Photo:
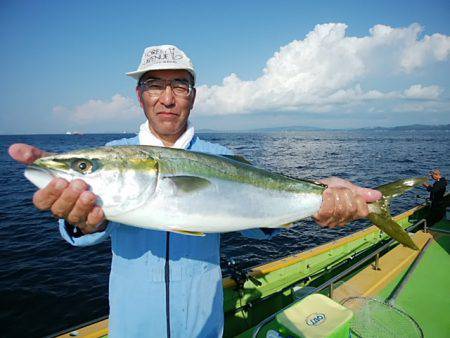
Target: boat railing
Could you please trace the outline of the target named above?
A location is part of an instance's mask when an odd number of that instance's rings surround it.
[[[353,264],[348,268],[322,284],[305,294],[305,296],[313,293],[317,293],[329,288],[329,294],[330,298],[333,298],[334,284],[342,279],[363,265],[370,260],[374,259],[374,269],[378,270],[380,269],[379,262],[380,253],[388,248],[395,243],[395,239],[391,239],[383,245],[374,251],[370,254]],[[427,228],[427,223],[426,219],[422,219],[417,222],[406,229],[409,232],[411,232],[423,225],[424,231],[425,233]]]
[[[334,286],[336,282],[338,282],[351,273],[373,259],[374,259],[374,269],[380,269],[379,262],[380,253],[381,253],[390,247],[395,243],[395,239],[391,239],[371,253],[365,257],[359,260],[343,271],[325,282],[317,287],[313,288],[307,292],[303,294],[301,298],[305,298],[305,297],[314,293],[318,293],[324,290],[329,289],[329,297],[333,299]],[[256,338],[260,330],[263,326],[271,321],[280,313],[292,305],[290,304],[270,316],[266,318],[262,321],[256,326],[252,336],[254,338]],[[423,225],[424,231],[426,231],[427,227],[426,219],[422,219],[405,229],[409,232],[411,232],[417,229]]]

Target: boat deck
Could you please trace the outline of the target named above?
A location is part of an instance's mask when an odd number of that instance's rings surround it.
[[[400,245],[395,245],[379,258],[378,265],[380,269],[374,269],[372,264],[358,270],[352,275],[341,282],[336,283],[332,297],[336,301],[341,302],[350,297],[366,297],[375,299],[382,302],[387,302],[396,293],[395,306],[409,315],[417,322],[426,337],[450,337],[450,324],[448,320],[448,312],[450,308],[450,297],[447,290],[450,285],[450,227],[450,221],[443,220],[428,229],[428,232],[420,231],[413,234],[413,240],[421,251],[415,251]],[[90,338],[107,337],[108,331],[108,319],[90,325],[82,327],[60,336],[61,337],[81,336]],[[325,254],[330,254],[330,245],[334,247],[343,241],[357,241],[360,235],[369,238],[367,232],[375,230],[370,228],[353,235],[349,238],[345,238],[332,243],[327,244],[326,248],[319,247],[313,250],[325,250]],[[417,209],[413,209],[403,215],[402,220],[407,221]],[[254,327],[241,333],[240,337],[251,337]],[[400,328],[394,326],[390,328],[395,332],[403,332]],[[284,259],[277,263],[293,263],[288,259]],[[269,264],[255,270],[256,272],[271,265]],[[224,287],[230,281],[224,278]],[[291,260],[298,257],[294,255]]]
[[[398,293],[393,303],[395,307],[403,311],[414,319],[423,331],[424,337],[450,337],[450,323],[448,319],[448,313],[450,309],[450,298],[448,289],[450,285],[450,235],[444,232],[450,231],[450,221],[443,220],[428,229],[429,233],[419,232],[414,235],[414,242],[422,249],[421,253],[399,246],[391,251],[380,259],[380,270],[375,270],[371,265],[345,282],[335,290],[334,299],[341,302],[348,297],[368,297],[387,303],[394,293]],[[403,287],[399,288],[402,283]]]
[[[450,296],[449,292],[450,284],[450,236],[433,231],[433,229],[440,229],[446,231],[450,230],[450,221],[443,220],[429,229],[434,238],[423,255],[415,270],[411,272],[410,277],[396,299],[396,305],[414,318],[422,329],[425,337],[450,337],[450,321],[448,320],[450,308]],[[394,289],[401,279],[392,283],[379,295],[386,297],[389,291]]]
[[[450,308],[450,298],[448,290],[450,282],[450,221],[443,220],[428,229],[428,232],[420,231],[414,233],[412,237],[420,251],[415,251],[401,245],[397,245],[379,258],[377,265],[370,264],[337,284],[330,296],[336,301],[350,307],[357,314],[352,324],[353,332],[356,337],[412,337],[413,330],[420,337],[420,329],[424,337],[450,337],[450,323],[448,319],[448,312]],[[263,337],[269,329],[276,329],[277,325],[273,320],[261,328],[258,337]],[[248,330],[238,337],[252,337],[255,328]],[[420,327],[419,331],[414,322]]]

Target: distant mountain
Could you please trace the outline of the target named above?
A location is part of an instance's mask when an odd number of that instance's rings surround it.
[[[450,124],[438,125],[429,125],[415,124],[411,124],[413,125],[409,125],[390,127],[370,127],[354,129],[355,130],[450,130]]]
[[[196,132],[201,133],[226,133],[231,131],[222,131],[211,129],[198,129],[200,130],[196,130]]]
[[[322,128],[306,126],[286,126],[284,127],[278,127],[260,128],[251,130],[251,131],[256,132],[273,132],[292,131],[312,131],[327,130],[326,128]]]
[[[234,130],[220,131],[212,129],[201,129],[197,132],[202,133],[217,133],[248,132],[273,132],[296,131],[311,131],[328,130],[330,129],[314,127],[306,126],[285,126],[283,127],[275,127],[259,128],[255,129],[239,130]]]
[[[243,130],[227,130],[201,129],[197,131],[200,133],[234,133],[232,132],[241,133],[247,133],[258,132],[262,133],[279,132],[302,131],[323,131],[346,130],[351,131],[364,130],[368,130],[372,131],[377,130],[395,130],[399,131],[416,130],[450,130],[450,124],[436,125],[431,125],[413,124],[409,125],[390,127],[375,127],[353,128],[324,128],[305,126],[295,126],[273,127],[262,128]]]

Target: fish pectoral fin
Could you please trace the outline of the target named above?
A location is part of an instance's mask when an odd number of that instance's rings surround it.
[[[287,223],[280,226],[287,229],[293,228],[291,227],[294,227],[294,223]]]
[[[172,181],[176,187],[178,191],[181,191],[187,193],[187,192],[191,192],[205,188],[210,185],[211,185],[211,182],[207,179],[195,176],[172,176],[170,177],[166,177],[166,179],[168,179]]]
[[[200,236],[201,237],[206,235],[202,232],[198,232],[183,230],[171,229],[170,231],[172,232],[181,234],[186,235],[196,236]]]

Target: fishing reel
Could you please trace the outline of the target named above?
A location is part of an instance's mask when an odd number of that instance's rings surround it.
[[[236,289],[243,289],[245,284],[248,280],[252,282],[255,286],[260,286],[263,284],[248,273],[246,269],[244,268],[239,264],[232,258],[228,259],[226,259],[226,265],[230,273],[230,277],[236,282]]]

